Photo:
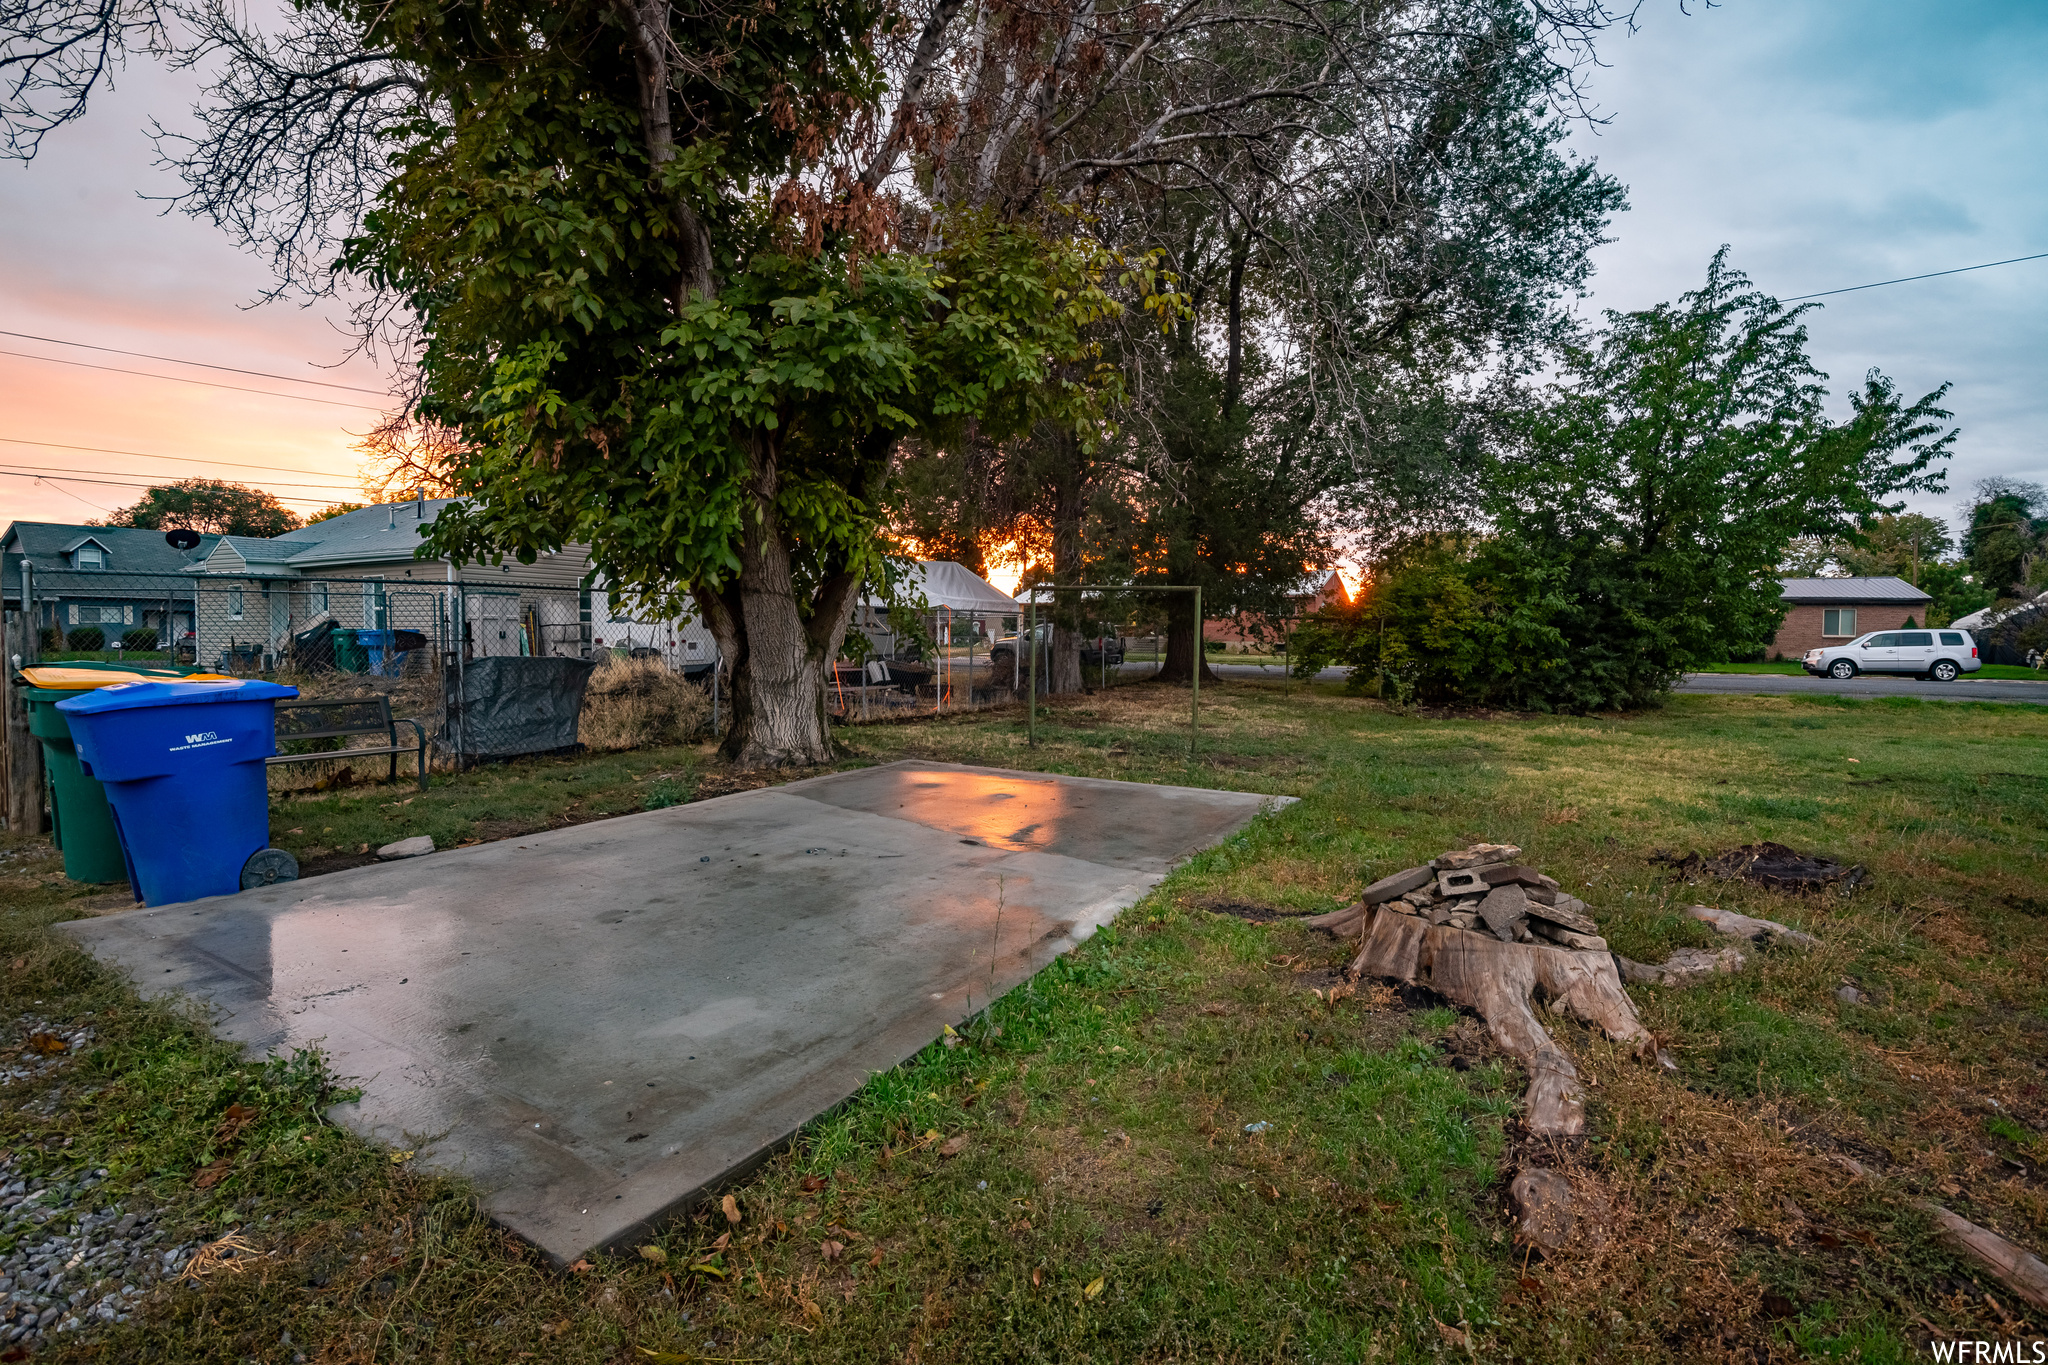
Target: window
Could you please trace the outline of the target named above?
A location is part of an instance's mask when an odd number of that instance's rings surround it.
[[[1873,648],[1896,648],[1902,645],[1906,637],[1898,633],[1887,633],[1872,636],[1866,643],[1866,647]]]
[[[317,582],[309,586],[309,601],[310,613],[314,616],[318,616],[329,611],[328,586],[325,582]]]
[[[101,570],[105,568],[105,557],[103,549],[95,544],[89,543],[79,547],[75,556],[75,565],[79,570]]]
[[[366,579],[363,583],[363,616],[365,629],[380,630],[387,628],[387,602],[384,582],[380,579]]]
[[[1939,635],[1942,646],[1959,647],[1965,644],[1964,636],[1958,632],[1943,632]]]
[[[1928,632],[1909,632],[1900,637],[1904,647],[1932,647],[1934,642],[1932,634]]]
[[[243,589],[236,587],[228,590],[228,613],[230,618],[238,620],[243,617],[244,607],[244,598]]]
[[[1823,637],[1853,637],[1856,633],[1856,609],[1825,609],[1823,613]]]

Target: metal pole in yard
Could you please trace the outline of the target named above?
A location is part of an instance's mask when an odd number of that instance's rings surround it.
[[[1035,711],[1037,664],[1036,615],[1035,589],[1028,603],[1029,617],[1029,627],[1024,640],[1019,643],[1029,650],[1029,675],[1027,687],[1027,725],[1028,743],[1035,748]]]
[[[1202,589],[1197,584],[1193,589],[1193,597],[1196,635],[1194,664],[1191,674],[1191,712],[1190,763],[1194,761],[1197,753],[1199,732],[1199,693],[1200,673],[1205,661],[1203,634]]]

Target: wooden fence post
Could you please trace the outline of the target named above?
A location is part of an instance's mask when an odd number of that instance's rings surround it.
[[[5,812],[8,830],[18,833],[41,833],[43,828],[43,779],[41,746],[29,732],[27,707],[14,678],[14,657],[28,657],[30,618],[25,610],[8,614],[0,638],[0,716],[4,716],[4,760]]]

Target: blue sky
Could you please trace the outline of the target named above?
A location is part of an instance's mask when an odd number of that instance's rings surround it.
[[[1576,131],[1573,142],[1629,186],[1631,206],[1599,253],[1588,314],[1668,300],[1697,283],[1721,243],[1760,286],[1784,297],[2048,250],[2048,0],[1737,0],[1683,14],[1678,0],[1645,0],[1638,33],[1609,33],[1590,86],[1609,124]],[[246,309],[268,280],[262,262],[240,255],[211,227],[157,214],[136,192],[170,193],[139,129],[152,114],[176,124],[191,97],[189,80],[138,62],[86,120],[58,132],[30,168],[0,164],[0,328],[374,387],[379,373],[362,359],[328,372],[346,350],[333,318],[286,304]],[[1837,297],[1809,319],[1816,355],[1839,395],[1878,365],[1914,396],[1952,379],[1951,405],[1962,428],[1948,496],[1919,505],[1949,518],[1973,481],[1995,473],[2048,482],[2048,260]],[[272,485],[303,508],[346,495],[356,467],[348,433],[371,426],[376,414],[303,400],[335,392],[251,379],[250,386],[299,392],[300,399],[240,394],[0,356],[0,436],[212,459],[270,469],[187,468]],[[80,518],[133,499],[136,490],[78,483],[58,488],[0,476],[0,517]],[[171,462],[0,443],[0,461],[163,476]],[[176,368],[0,338],[0,348],[170,372]]]
[[[1629,186],[1631,209],[1615,223],[1614,242],[1598,251],[1588,315],[1667,300],[1700,282],[1709,256],[1723,243],[1759,287],[1785,297],[2048,251],[2048,4],[2040,0],[1736,0],[1683,14],[1675,0],[1646,0],[1635,35],[1611,34],[1602,43],[1591,91],[1611,123],[1574,133],[1575,146]],[[1808,320],[1815,356],[1840,395],[1876,365],[1914,396],[1953,380],[1949,404],[1961,429],[1947,497],[1921,499],[1916,508],[1950,518],[1976,479],[2001,474],[2048,483],[2048,259],[1829,298]]]

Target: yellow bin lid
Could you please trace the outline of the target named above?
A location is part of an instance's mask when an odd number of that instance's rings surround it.
[[[31,686],[49,690],[77,691],[90,690],[117,684],[144,682],[201,682],[231,680],[225,675],[212,674],[172,675],[161,672],[88,669],[53,664],[26,666],[19,673]]]

